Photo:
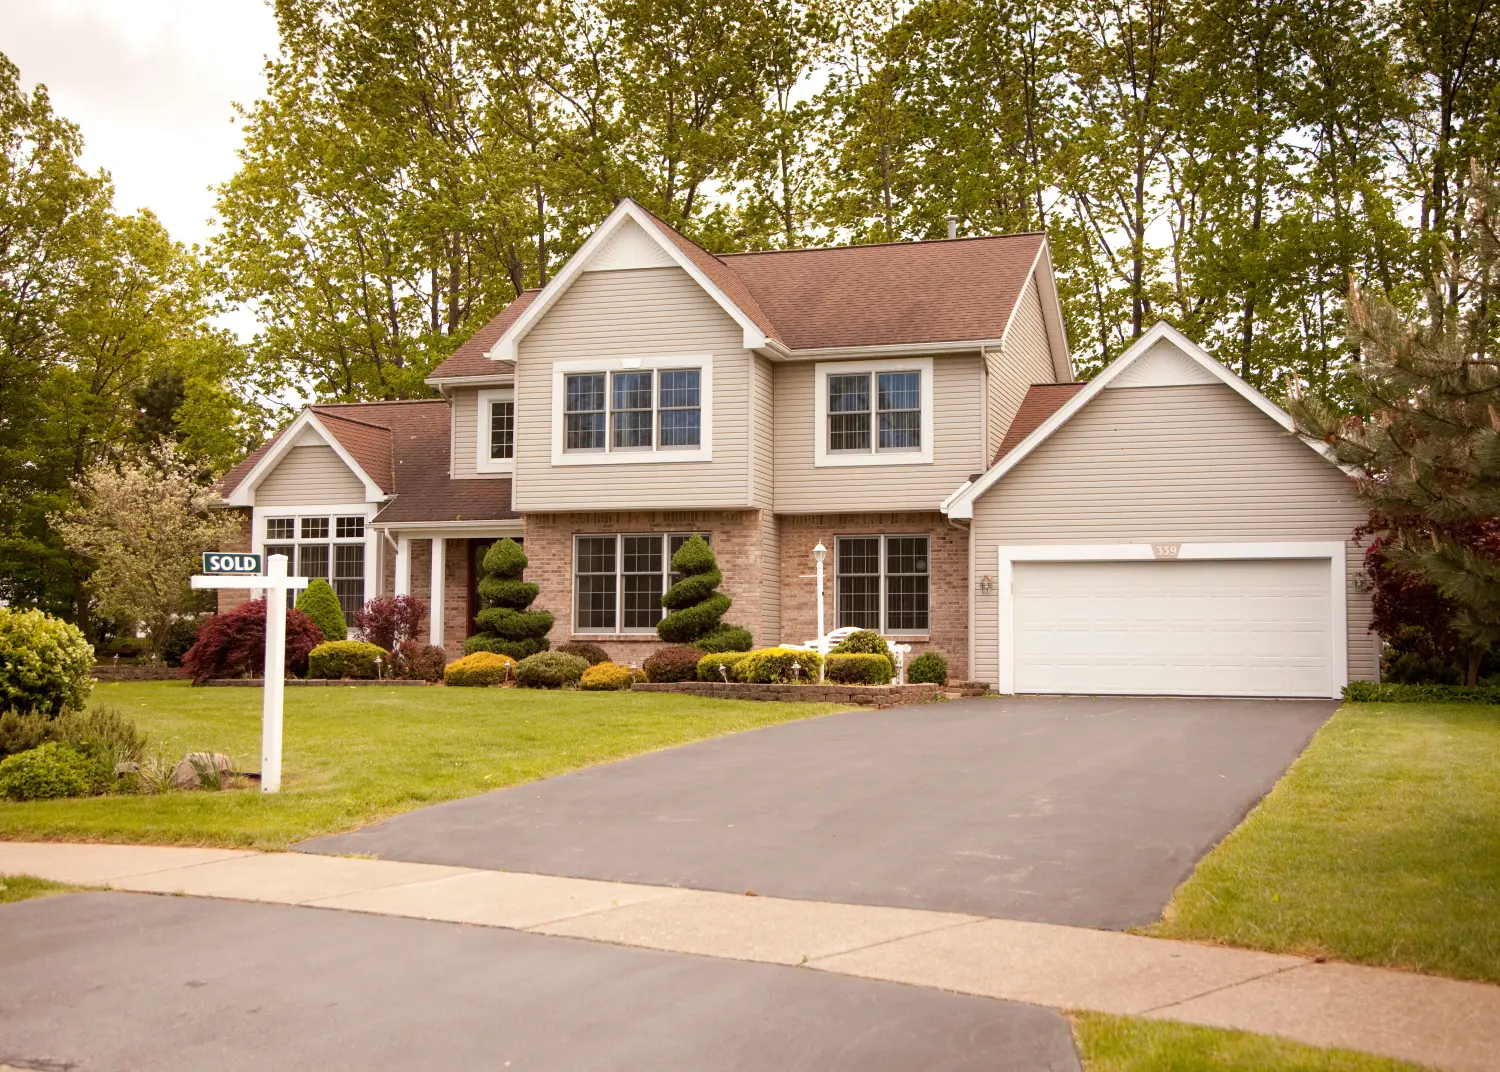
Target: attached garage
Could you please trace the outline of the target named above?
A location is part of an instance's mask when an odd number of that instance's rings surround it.
[[[1158,325],[1088,385],[1038,385],[1026,398],[989,470],[960,489],[943,505],[951,520],[971,527],[971,663],[974,675],[1005,693],[1299,697],[1337,697],[1348,680],[1377,677],[1379,643],[1368,631],[1369,595],[1362,583],[1362,551],[1351,534],[1367,518],[1348,477],[1315,444],[1299,438],[1285,413],[1168,325]]]

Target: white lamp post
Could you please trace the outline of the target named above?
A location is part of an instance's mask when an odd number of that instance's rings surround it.
[[[816,599],[818,650],[822,661],[826,662],[827,650],[826,652],[824,600],[824,563],[828,550],[819,542],[813,550],[816,566]],[[823,667],[820,661],[820,681],[824,679]]]

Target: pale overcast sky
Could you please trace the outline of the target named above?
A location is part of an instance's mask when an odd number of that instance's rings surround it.
[[[277,52],[274,13],[264,0],[0,0],[0,49],[19,67],[22,84],[28,91],[38,82],[47,85],[57,111],[80,125],[85,141],[84,165],[90,170],[105,168],[115,179],[117,211],[151,208],[179,241],[202,244],[209,235],[214,196],[209,188],[233,176],[240,133],[233,119],[232,102],[251,103],[262,91],[264,58]]]

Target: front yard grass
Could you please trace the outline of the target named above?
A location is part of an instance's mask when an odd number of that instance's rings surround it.
[[[0,905],[76,891],[77,887],[28,875],[0,873]]]
[[[1423,704],[1352,704],[1344,706],[1317,734],[1308,749],[1248,818],[1207,856],[1175,894],[1162,920],[1145,931],[1160,937],[1200,940],[1436,973],[1466,979],[1500,982],[1500,707]]]
[[[1071,1016],[1085,1072],[1333,1072],[1420,1072],[1420,1065],[1339,1049],[1319,1049],[1277,1037],[1156,1020],[1091,1013],[1076,1013]]]
[[[0,802],[0,839],[156,843],[279,849],[309,837],[354,829],[395,813],[701,739],[842,710],[840,705],[721,700],[653,693],[390,687],[299,687],[286,690],[282,792],[271,796],[252,790],[176,792],[149,796],[116,795],[23,803]],[[103,684],[97,687],[92,700],[117,706],[150,736],[149,750],[179,760],[188,751],[219,751],[231,756],[238,770],[259,770],[262,692],[252,688],[196,688],[177,682]]]

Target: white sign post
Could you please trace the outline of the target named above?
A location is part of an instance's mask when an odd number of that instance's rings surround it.
[[[267,609],[265,665],[263,691],[263,719],[261,789],[263,793],[279,792],[281,769],[285,657],[287,591],[309,585],[309,578],[287,576],[287,556],[278,554],[269,556],[266,575],[194,575],[190,582],[193,589],[265,589]]]

